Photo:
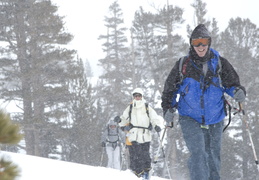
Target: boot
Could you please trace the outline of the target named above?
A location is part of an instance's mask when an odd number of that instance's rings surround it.
[[[150,179],[149,174],[150,173],[145,171],[142,176],[142,179],[145,180],[149,180]]]

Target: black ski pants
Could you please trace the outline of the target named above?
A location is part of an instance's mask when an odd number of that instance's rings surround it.
[[[134,142],[133,141],[131,146],[128,146],[129,150],[130,160],[130,169],[137,174],[140,174],[145,171],[149,171],[151,168],[151,160],[149,151],[150,147],[150,142],[140,143]]]

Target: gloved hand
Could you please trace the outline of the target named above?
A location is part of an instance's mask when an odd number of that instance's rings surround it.
[[[175,108],[172,108],[168,109],[164,115],[164,119],[168,124],[173,122],[173,117],[174,119],[176,109]]]
[[[131,128],[132,130],[133,126],[131,123],[127,126],[125,126],[124,130],[126,131],[130,131]]]
[[[233,98],[238,102],[243,102],[244,101],[246,96],[244,90],[240,88],[236,88],[236,90],[234,92],[234,97]]]
[[[121,120],[120,116],[116,116],[114,119],[114,122],[120,123],[121,121]]]
[[[152,124],[150,122],[148,129],[149,130],[151,131],[153,128]]]
[[[106,143],[104,142],[102,142],[102,147],[106,147]]]
[[[156,125],[154,129],[155,129],[156,132],[160,132],[161,130],[161,128],[160,127]]]

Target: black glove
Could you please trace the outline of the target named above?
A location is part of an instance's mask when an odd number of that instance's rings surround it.
[[[120,123],[121,122],[121,118],[118,116],[117,115],[114,119],[114,122]]]
[[[245,100],[246,95],[245,94],[244,90],[240,88],[236,88],[234,92],[234,97],[233,98],[238,102],[244,102]]]
[[[175,108],[171,108],[169,109],[168,109],[164,115],[164,120],[168,123],[172,123],[174,118],[176,109]]]
[[[151,131],[153,128],[152,124],[150,122],[148,129],[149,130]]]
[[[132,130],[133,126],[131,123],[129,125],[124,127],[125,132],[126,131],[130,131],[131,128]]]
[[[104,142],[102,142],[102,147],[106,147],[106,143]]]
[[[155,129],[156,132],[160,132],[161,130],[161,128],[160,127],[156,125],[154,129]]]

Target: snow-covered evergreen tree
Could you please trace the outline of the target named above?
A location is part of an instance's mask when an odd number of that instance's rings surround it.
[[[100,77],[100,81],[97,88],[97,94],[99,98],[99,102],[101,106],[101,112],[97,112],[102,114],[102,121],[106,122],[110,119],[115,117],[117,114],[122,112],[131,99],[129,92],[132,88],[130,82],[126,82],[128,78],[125,73],[124,64],[127,63],[128,48],[126,45],[127,40],[126,33],[126,29],[124,26],[123,14],[121,9],[117,1],[116,1],[110,5],[109,10],[109,16],[105,16],[105,26],[107,29],[107,35],[100,35],[99,39],[104,41],[103,45],[103,49],[106,54],[104,58],[99,60],[100,64],[103,69],[103,73]]]
[[[65,45],[71,41],[72,37],[69,33],[65,32],[64,23],[61,17],[57,15],[57,6],[53,5],[50,0],[35,1],[37,0],[27,0],[23,1],[17,0],[9,0],[11,1],[0,0],[0,7],[1,12],[0,17],[2,24],[0,28],[0,40],[3,45],[0,50],[2,55],[0,59],[2,65],[0,70],[1,74],[1,98],[7,101],[15,101],[21,112],[16,114],[15,119],[22,124],[25,135],[25,149],[28,154],[49,157],[49,154],[55,153],[57,144],[53,132],[57,131],[59,127],[56,120],[60,120],[68,113],[62,108],[67,101],[68,88],[65,83],[69,78],[69,71],[68,66],[72,61],[75,51],[66,49],[63,45]]]

